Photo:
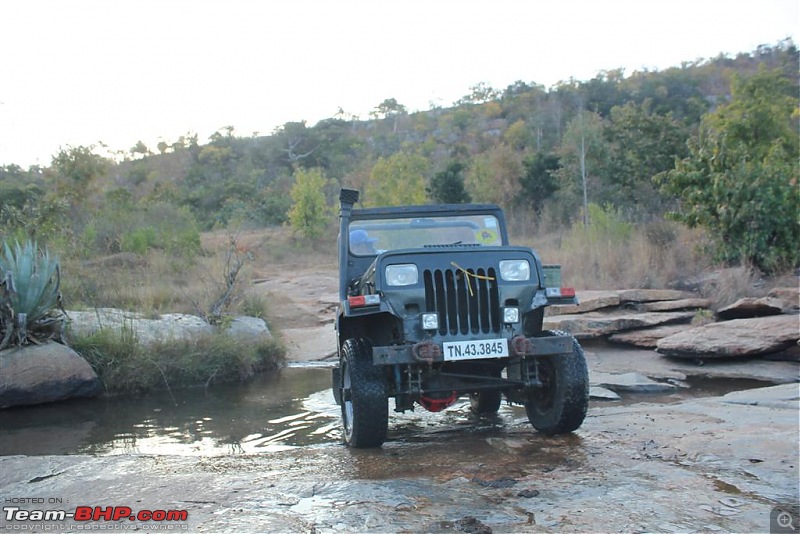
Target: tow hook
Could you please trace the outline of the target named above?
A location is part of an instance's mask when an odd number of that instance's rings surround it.
[[[417,343],[412,346],[412,356],[418,361],[430,364],[441,357],[441,350],[438,344],[430,340],[426,340]]]
[[[532,345],[529,339],[522,335],[518,335],[511,339],[510,345],[512,351],[514,355],[519,356],[524,356],[532,352]]]

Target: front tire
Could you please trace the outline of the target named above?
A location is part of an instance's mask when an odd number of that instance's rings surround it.
[[[588,370],[583,351],[576,339],[572,338],[572,352],[568,355],[544,356],[536,359],[538,374],[542,386],[531,390],[526,397],[525,404],[526,413],[531,424],[537,431],[551,435],[571,432],[579,428],[583,422],[587,413],[589,398],[589,385]],[[545,334],[553,336],[569,335],[560,331],[552,331]]]
[[[344,442],[349,446],[355,448],[369,448],[380,447],[386,439],[388,426],[388,410],[387,385],[380,366],[373,365],[371,346],[369,342],[363,339],[347,339],[342,347],[340,362],[341,390],[341,406]]]

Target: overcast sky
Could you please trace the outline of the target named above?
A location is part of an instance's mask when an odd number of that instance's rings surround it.
[[[431,103],[447,106],[468,93],[470,87],[482,81],[500,90],[517,80],[551,86],[564,79],[588,80],[603,70],[624,68],[626,75],[641,69],[660,70],[689,61],[752,51],[760,44],[774,45],[789,36],[798,44],[798,0],[488,0],[362,1],[340,0],[157,0],[0,0],[0,164],[47,165],[61,147],[106,143],[112,150],[128,149],[142,139],[153,151],[159,139],[171,143],[187,133],[196,133],[203,144],[219,128],[233,126],[237,135],[267,134],[286,122],[306,120],[310,126],[335,114],[339,108],[365,118],[381,101],[392,97],[412,111],[429,109]]]

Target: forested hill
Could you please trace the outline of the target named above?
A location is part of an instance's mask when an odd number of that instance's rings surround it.
[[[370,117],[354,117],[344,111],[313,126],[302,122],[288,122],[268,136],[240,136],[233,127],[222,128],[205,140],[194,134],[151,148],[140,142],[115,161],[97,156],[92,147],[70,147],[53,156],[50,167],[25,170],[13,165],[0,168],[0,195],[3,201],[0,224],[9,229],[25,219],[42,225],[57,213],[68,212],[76,234],[84,233],[90,224],[112,248],[122,246],[105,221],[124,210],[160,210],[207,229],[246,221],[255,226],[285,223],[293,203],[291,192],[298,175],[311,172],[320,177],[330,205],[342,184],[361,190],[364,204],[471,200],[498,203],[512,212],[544,217],[556,225],[580,218],[585,190],[588,202],[616,207],[633,222],[654,218],[675,207],[677,195],[666,192],[653,178],[673,169],[676,161],[690,155],[690,141],[707,115],[730,101],[734,82],[766,71],[781,80],[781,91],[795,98],[798,93],[798,50],[791,39],[750,52],[687,63],[661,71],[625,72],[610,69],[587,81],[570,80],[549,88],[521,80],[503,89],[477,84],[462,99],[450,106],[411,113],[392,97],[377,105]]]

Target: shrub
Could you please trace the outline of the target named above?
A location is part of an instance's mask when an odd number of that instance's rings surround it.
[[[71,337],[70,345],[86,359],[98,375],[107,393],[112,394],[130,393],[143,394],[157,390],[196,386],[208,386],[212,384],[246,379],[261,371],[279,366],[283,362],[285,350],[281,343],[272,338],[256,343],[243,343],[224,333],[203,336],[188,340],[176,340],[164,341],[145,346],[140,343],[132,329],[123,327],[119,330],[103,329],[92,335]]]
[[[30,340],[35,340],[60,334],[63,318],[60,314],[55,314],[55,307],[59,303],[60,269],[58,259],[50,257],[46,250],[41,251],[30,239],[23,246],[17,241],[12,249],[7,242],[3,242],[3,253],[0,257],[0,313],[0,349],[12,343],[21,345]]]

